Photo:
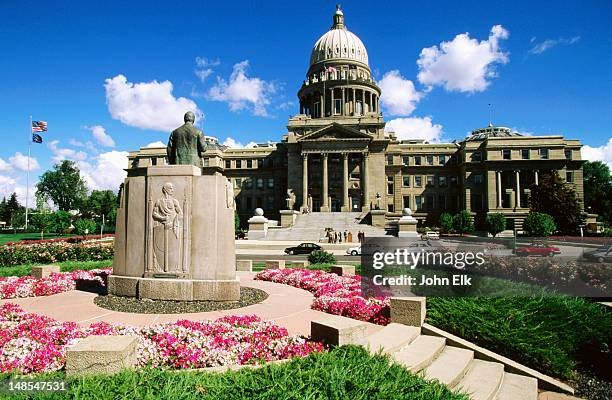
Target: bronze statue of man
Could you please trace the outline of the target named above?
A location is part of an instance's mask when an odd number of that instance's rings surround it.
[[[207,146],[201,131],[194,127],[195,119],[194,112],[188,111],[184,116],[185,123],[176,129],[171,133],[167,147],[167,152],[168,160],[170,165],[193,165],[201,167],[200,158],[200,154],[205,151]]]

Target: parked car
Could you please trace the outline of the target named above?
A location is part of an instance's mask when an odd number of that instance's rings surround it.
[[[346,250],[346,254],[355,256],[360,255],[370,255],[383,250],[381,245],[371,243],[369,244],[364,244],[357,246],[349,248]]]
[[[314,243],[301,243],[300,245],[292,247],[289,247],[284,250],[285,253],[291,255],[305,254],[307,255],[316,250],[320,250],[323,248],[322,247]]]
[[[515,254],[518,256],[543,256],[541,257],[549,256],[551,257],[562,252],[560,250],[558,247],[550,246],[544,243],[532,243],[531,245],[523,247],[519,247],[515,249]]]
[[[585,252],[583,255],[584,258],[590,261],[595,261],[600,263],[607,262],[612,262],[612,245],[607,245],[591,251]]]
[[[434,231],[426,231],[425,233],[421,235],[421,239],[424,240],[439,240],[440,238],[440,236],[438,232]]]

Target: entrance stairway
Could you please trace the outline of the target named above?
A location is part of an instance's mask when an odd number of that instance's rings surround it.
[[[538,400],[538,380],[533,377],[507,372],[504,365],[500,362],[488,361],[478,358],[472,350],[448,345],[445,337],[423,334],[421,327],[408,326],[396,323],[392,323],[371,334],[367,338],[367,346],[371,352],[381,351],[388,354],[396,361],[415,373],[422,373],[427,380],[437,380],[453,390],[459,390],[470,395],[472,400]]]
[[[265,240],[276,240],[317,241],[325,236],[325,228],[332,228],[336,231],[341,232],[347,231],[352,232],[353,238],[353,242],[357,242],[357,234],[360,230],[365,233],[366,237],[381,236],[385,235],[384,229],[361,223],[366,214],[357,212],[314,212],[309,214],[301,214],[297,216],[296,224],[289,228],[272,228],[268,230],[268,234]]]

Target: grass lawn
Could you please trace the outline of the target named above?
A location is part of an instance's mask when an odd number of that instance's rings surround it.
[[[112,265],[112,260],[104,260],[100,261],[70,261],[55,263],[59,265],[61,272],[70,272],[76,270],[87,270],[111,267]],[[19,266],[0,267],[0,277],[19,276],[31,275],[31,267],[34,265],[17,265]]]
[[[74,398],[108,400],[117,399],[271,399],[354,399],[469,400],[467,395],[453,393],[439,383],[429,383],[397,364],[391,364],[386,356],[370,356],[365,349],[357,346],[343,346],[324,353],[313,353],[304,358],[296,358],[286,363],[269,365],[255,369],[248,368],[220,373],[209,373],[193,371],[166,371],[158,369],[145,369],[122,372],[113,376],[93,376],[69,380],[69,392],[63,395],[39,393],[17,396],[13,398],[45,399]],[[63,373],[37,375],[38,379],[64,378]]]
[[[10,242],[17,242],[21,240],[40,240],[41,238],[40,233],[19,233],[15,234],[9,233],[2,233],[0,236],[0,246]],[[66,237],[75,236],[70,234],[66,235],[45,234],[43,239],[50,239],[62,237]]]

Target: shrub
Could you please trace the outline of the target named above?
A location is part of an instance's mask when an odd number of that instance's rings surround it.
[[[454,231],[462,235],[465,233],[470,233],[474,231],[474,226],[471,214],[467,210],[463,210],[457,214],[453,218],[453,227]]]
[[[523,228],[529,235],[534,236],[551,236],[556,229],[556,225],[553,217],[549,215],[544,213],[537,212],[531,211],[523,223]]]
[[[316,250],[311,252],[308,257],[308,261],[312,264],[332,264],[336,262],[336,258],[332,253],[321,250]]]
[[[445,212],[440,215],[439,223],[443,232],[448,233],[452,232],[453,228],[453,218],[451,214]]]
[[[485,222],[486,228],[488,233],[490,233],[494,238],[498,234],[506,229],[506,219],[504,215],[500,213],[494,213],[487,215]]]
[[[81,235],[85,235],[95,233],[97,226],[96,222],[90,219],[80,219],[75,222],[75,229],[77,234]]]
[[[35,244],[4,246],[0,247],[0,266],[9,266],[25,264],[36,264],[52,263],[66,261],[92,261],[112,259],[114,253],[113,248],[113,244],[108,242],[100,244],[96,243],[82,243],[76,244],[65,242],[56,242],[54,243]]]

